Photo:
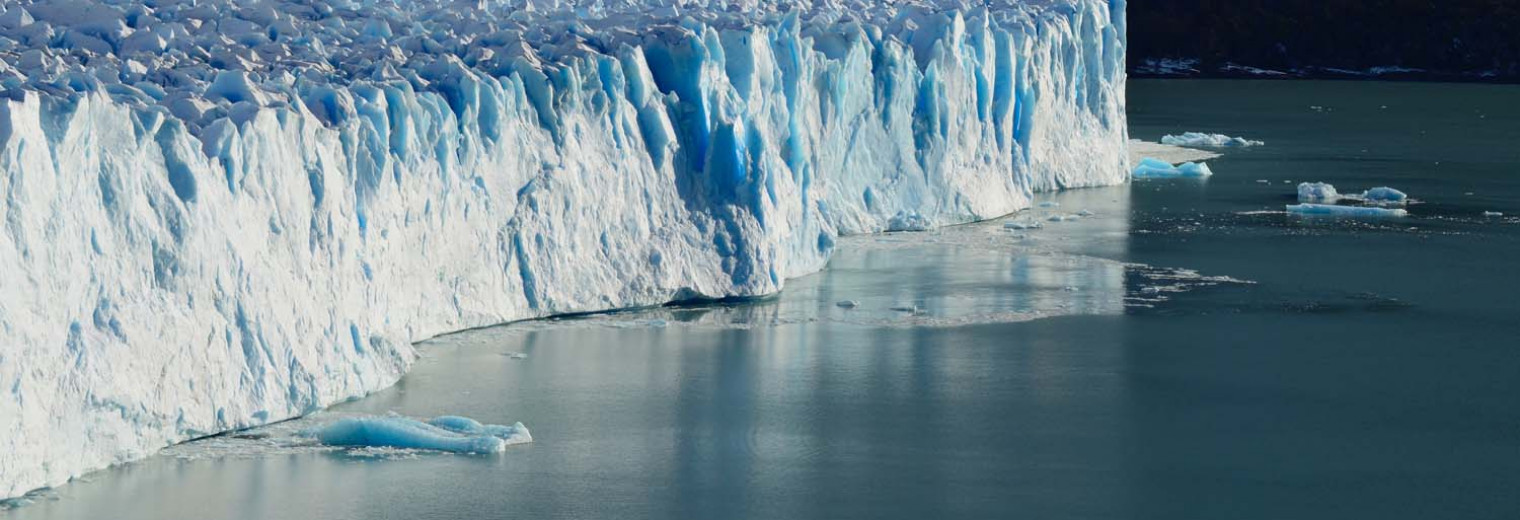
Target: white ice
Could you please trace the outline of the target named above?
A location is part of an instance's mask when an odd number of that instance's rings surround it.
[[[1162,144],[1177,146],[1212,148],[1226,148],[1260,146],[1265,145],[1264,141],[1246,139],[1239,137],[1233,137],[1221,134],[1214,134],[1194,132],[1186,132],[1181,135],[1166,135],[1161,140]]]
[[[940,226],[1001,216],[1026,208],[1036,192],[1126,181],[1124,0],[865,1],[339,0],[9,0],[0,4],[0,194],[0,332],[0,498],[63,482],[86,471],[140,458],[174,442],[299,416],[392,385],[416,360],[414,342],[445,332],[532,317],[656,304],[680,298],[768,295],[828,262],[840,235],[884,231],[900,212]]]
[[[934,227],[932,222],[926,217],[915,211],[901,211],[892,217],[888,222],[886,231],[900,232],[907,231],[918,232],[931,230]]]
[[[1211,150],[1205,150],[1168,145],[1154,142],[1132,139],[1129,143],[1129,156],[1131,164],[1138,164],[1146,158],[1154,158],[1172,164],[1177,164],[1185,162],[1199,162],[1223,156],[1219,151]]]
[[[1305,182],[1299,184],[1297,189],[1299,202],[1304,203],[1334,203],[1342,197],[1337,191],[1334,186],[1326,183],[1318,182],[1313,183]]]

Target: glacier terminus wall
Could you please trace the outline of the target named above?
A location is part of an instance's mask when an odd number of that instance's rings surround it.
[[[298,416],[394,384],[417,356],[412,343],[441,333],[528,318],[704,298],[765,295],[825,265],[839,235],[885,231],[903,221],[944,225],[995,217],[1028,207],[1032,192],[1125,182],[1125,0],[557,0],[10,0],[0,6],[0,468],[0,497],[19,495],[192,438]]]

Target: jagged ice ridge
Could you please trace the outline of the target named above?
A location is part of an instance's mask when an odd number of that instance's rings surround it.
[[[393,384],[416,358],[412,343],[447,331],[567,312],[593,311],[703,297],[764,295],[825,264],[838,235],[882,231],[900,214],[933,226],[989,218],[1027,207],[1034,191],[1124,182],[1128,175],[1124,105],[1124,0],[860,1],[366,1],[12,0],[0,7],[0,327],[0,497],[13,496],[199,436],[293,417]]]

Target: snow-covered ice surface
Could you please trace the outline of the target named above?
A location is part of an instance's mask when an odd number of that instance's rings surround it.
[[[1172,164],[1177,164],[1187,162],[1199,162],[1221,157],[1221,152],[1183,147],[1136,139],[1131,139],[1129,143],[1129,156],[1131,165],[1137,165],[1146,158],[1154,158]]]
[[[1190,147],[1215,148],[1250,147],[1266,145],[1263,141],[1247,139],[1220,134],[1214,134],[1195,132],[1186,132],[1180,135],[1165,135],[1160,142],[1167,145]]]
[[[416,358],[413,342],[452,330],[555,314],[648,305],[679,299],[772,294],[789,278],[820,269],[842,235],[884,230],[900,211],[940,225],[990,218],[1027,207],[1033,192],[1125,181],[1124,0],[1042,0],[977,2],[755,1],[355,1],[139,2],[123,0],[12,0],[0,7],[0,210],[7,217],[0,235],[0,392],[0,496],[13,496],[192,438],[299,416],[394,383]]]

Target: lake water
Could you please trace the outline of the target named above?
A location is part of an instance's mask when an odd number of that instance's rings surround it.
[[[158,457],[91,475],[2,513],[6,518],[39,519],[807,518],[1520,519],[1520,173],[1520,87],[1332,82],[1133,81],[1130,93],[1132,133],[1147,140],[1187,130],[1223,132],[1268,142],[1211,160],[1211,180],[1152,181],[1051,195],[1059,207],[1037,208],[1013,219],[1043,222],[1041,230],[1009,230],[996,221],[927,233],[850,237],[825,272],[793,281],[776,299],[533,322],[448,336],[425,344],[423,361],[394,388],[340,406],[307,424],[354,414],[465,415],[493,423],[525,422],[536,440],[492,456],[336,451],[280,441],[303,420],[243,438],[224,437],[174,448]],[[1406,219],[1359,221],[1294,218],[1283,213],[1300,181],[1329,181],[1345,193],[1388,184],[1419,198]],[[1045,219],[1086,209],[1094,214],[1070,223]]]

